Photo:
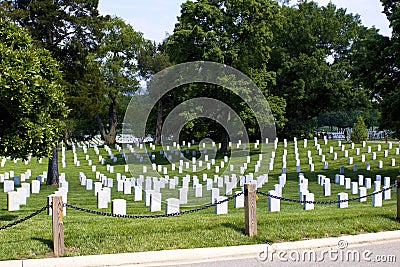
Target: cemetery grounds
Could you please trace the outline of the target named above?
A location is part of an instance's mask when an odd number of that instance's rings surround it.
[[[69,187],[67,203],[93,211],[100,211],[91,213],[67,207],[64,222],[65,256],[73,256],[190,248],[215,247],[271,243],[385,231],[400,230],[400,224],[396,220],[396,209],[395,188],[391,189],[391,199],[383,199],[381,207],[372,207],[372,197],[368,197],[366,202],[353,201],[349,202],[348,208],[338,208],[338,204],[327,204],[315,205],[313,210],[304,210],[302,204],[288,201],[280,201],[280,212],[268,212],[268,197],[262,194],[257,194],[257,210],[258,232],[256,236],[250,237],[244,234],[244,208],[234,208],[234,200],[228,201],[228,214],[214,214],[214,206],[200,210],[198,208],[210,203],[210,191],[205,189],[205,182],[200,178],[206,173],[210,179],[223,172],[224,168],[229,168],[230,163],[220,164],[225,161],[223,156],[218,154],[211,169],[193,173],[184,168],[181,174],[176,167],[173,172],[171,166],[160,151],[162,147],[146,145],[149,152],[155,155],[154,164],[167,168],[169,177],[179,176],[180,182],[175,189],[161,188],[162,201],[170,197],[178,197],[177,189],[181,187],[182,179],[186,174],[198,176],[203,185],[203,197],[195,199],[191,180],[188,195],[188,204],[180,206],[180,211],[191,210],[196,211],[176,216],[167,217],[157,216],[165,214],[165,203],[160,212],[151,212],[143,201],[133,201],[134,193],[126,194],[117,190],[117,176],[136,177],[144,175],[142,166],[132,166],[131,172],[126,172],[124,159],[119,150],[113,147],[110,152],[117,160],[112,160],[104,146],[98,146],[98,155],[93,147],[81,148],[98,143],[97,139],[90,143],[77,143],[75,161],[72,149],[65,151],[65,169],[62,163],[63,157],[60,152],[59,172],[64,174]],[[365,146],[342,141],[318,140],[318,147],[313,140],[308,140],[306,148],[303,140],[297,140],[298,154],[301,164],[301,171],[308,180],[308,190],[315,194],[315,201],[333,201],[338,199],[337,193],[346,192],[350,198],[357,196],[335,182],[335,175],[339,174],[340,166],[344,166],[344,176],[358,182],[358,175],[371,178],[374,182],[377,175],[390,178],[392,186],[399,172],[400,159],[398,142],[393,142],[390,146],[386,143],[367,142]],[[47,205],[48,197],[56,191],[57,187],[47,186],[42,182],[39,194],[31,194],[25,205],[21,205],[18,211],[7,211],[7,198],[3,181],[0,185],[0,260],[52,257],[52,219],[47,213],[47,209],[33,217],[11,227],[5,227],[36,212]],[[296,169],[294,142],[278,142],[272,169],[268,174],[268,181],[257,190],[266,193],[278,183],[278,178],[282,173],[282,159],[286,153],[286,183],[282,191],[282,197],[298,200],[299,173]],[[80,182],[80,175],[84,174],[87,179],[98,180],[91,167],[96,165],[96,171],[114,180],[111,190],[112,199],[123,199],[127,200],[126,213],[138,215],[157,215],[152,218],[123,218],[104,216],[100,212],[111,213],[111,205],[106,209],[97,209],[97,197]],[[34,157],[29,162],[0,158],[3,163],[0,169],[0,175],[13,170],[16,177],[31,171],[31,176],[25,181],[29,183],[47,171],[47,158],[40,162]],[[231,148],[250,149],[250,160],[243,175],[253,174],[254,180],[263,173],[254,173],[261,149],[252,143],[239,146],[233,143]],[[323,196],[323,187],[317,183],[319,174],[331,178],[331,196]],[[194,144],[179,147],[190,160],[198,147]],[[268,160],[266,156],[258,164],[269,165]],[[310,171],[309,156],[312,157],[314,171]],[[239,169],[242,165],[238,165],[233,167],[239,177]],[[214,149],[211,143],[207,145],[210,152]],[[215,166],[220,166],[219,174],[215,172]],[[370,163],[370,170],[366,170],[366,163]],[[220,187],[220,194],[224,195],[224,189]],[[354,171],[354,164],[358,165],[358,170]],[[232,192],[240,190],[240,184]],[[324,167],[323,156],[328,165]],[[360,160],[363,154],[366,162]],[[366,192],[373,193],[373,187]],[[114,172],[109,172],[112,165]],[[337,159],[333,160],[336,152]]]

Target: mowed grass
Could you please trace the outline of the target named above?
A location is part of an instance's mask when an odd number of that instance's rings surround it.
[[[244,234],[244,209],[233,209],[233,201],[229,202],[229,213],[225,215],[215,215],[213,208],[176,217],[160,218],[132,219],[107,217],[75,210],[68,208],[64,223],[66,256],[133,252],[185,248],[230,246],[251,244],[270,243],[383,231],[400,230],[400,224],[396,220],[396,193],[392,189],[392,199],[383,201],[383,207],[372,207],[372,197],[365,202],[354,201],[349,203],[349,208],[340,209],[335,205],[316,205],[314,210],[304,211],[301,204],[281,201],[281,212],[267,212],[268,198],[259,194],[257,205],[258,235],[250,238]],[[384,157],[384,150],[388,149],[388,144],[369,143],[364,148],[357,144],[361,152],[358,157],[348,143],[343,143],[359,168],[358,172],[353,172],[353,165],[348,164],[348,160],[336,141],[330,141],[325,146],[321,140],[318,141],[329,164],[329,169],[323,171],[323,163],[310,139],[307,148],[303,148],[303,141],[298,142],[302,171],[309,180],[309,191],[315,194],[315,200],[336,200],[338,192],[347,192],[351,198],[350,191],[334,183],[334,177],[340,166],[345,166],[345,176],[356,181],[358,173],[374,179],[375,175],[390,176],[392,184],[399,173],[400,156],[395,153],[398,144],[394,143],[392,149],[388,151],[388,157]],[[0,260],[52,257],[52,233],[51,217],[44,212],[31,219],[12,227],[0,231]],[[68,203],[97,211],[97,200],[92,191],[87,191],[79,182],[79,172],[84,172],[87,177],[95,180],[95,176],[86,160],[82,150],[77,149],[78,160],[82,163],[80,167],[74,166],[72,150],[66,152],[67,165],[66,169],[60,168],[60,172],[64,172],[69,183]],[[287,182],[283,190],[283,197],[298,199],[298,175],[295,171],[295,163],[293,142],[289,142],[287,148],[283,147],[283,143],[279,143],[275,158],[274,170],[269,173],[269,181],[259,191],[268,192],[277,183],[282,167],[281,159],[285,149],[287,150]],[[107,159],[106,163],[115,166],[114,174],[107,172],[106,165],[98,164],[98,157],[90,147],[87,154],[99,171],[114,179],[112,198],[123,198],[127,200],[127,214],[152,214],[143,202],[133,202],[133,196],[117,192],[115,179],[118,172],[130,178],[130,173],[124,173],[124,161],[118,151],[113,148],[113,154],[118,156],[118,161],[113,164],[104,149],[100,147],[100,155]],[[3,192],[3,184],[0,184],[0,227],[30,214],[47,204],[47,196],[56,191],[55,187],[42,185],[40,193],[30,197],[20,211],[7,212],[7,194]],[[13,169],[17,176],[29,169],[32,170],[32,179],[47,169],[47,159],[41,165],[33,158],[30,163],[7,161],[0,174]],[[322,187],[317,184],[317,174],[323,174],[332,179],[332,197],[323,197]],[[253,171],[260,151],[252,145],[247,146],[252,147],[251,158],[247,172]],[[307,153],[309,149],[312,154],[315,172],[309,172]],[[156,163],[168,166],[166,160],[161,157],[158,146],[154,152],[157,156]],[[177,190],[162,189],[163,199],[165,194],[177,197]],[[334,146],[334,152],[338,153],[338,160],[334,161],[333,156],[329,151],[330,146]],[[377,159],[372,161],[372,155],[367,153],[368,145],[377,155]],[[177,171],[169,171],[169,176],[185,176]],[[204,191],[205,197],[201,200],[205,203],[210,199],[208,192]],[[371,171],[366,171],[365,166],[368,161],[371,165]],[[382,160],[384,168],[378,169],[378,160]],[[361,154],[366,154],[366,162],[361,163]],[[396,161],[396,166],[391,167],[390,162],[393,157]],[[217,164],[222,160],[222,156],[217,156]],[[193,192],[189,191],[189,198],[193,200]],[[212,177],[213,171],[204,171]],[[182,211],[194,207],[181,207]],[[377,145],[381,145],[381,151],[377,151]],[[111,212],[111,208],[100,211]],[[268,159],[264,159],[263,164],[267,164]],[[164,206],[163,211],[154,214],[164,214]],[[197,173],[198,178],[203,173]]]

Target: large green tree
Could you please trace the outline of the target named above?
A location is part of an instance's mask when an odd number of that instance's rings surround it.
[[[64,139],[68,139],[69,135],[86,134],[94,133],[95,117],[92,112],[86,112],[94,108],[100,108],[94,97],[97,95],[91,88],[94,81],[96,71],[89,67],[88,54],[97,47],[97,41],[104,18],[98,15],[98,0],[16,0],[12,1],[4,0],[1,2],[2,15],[9,18],[16,23],[27,30],[36,44],[49,50],[52,54],[60,63],[60,67],[62,70],[66,93],[67,104],[72,110],[69,115]],[[92,76],[91,80],[88,76]]]
[[[381,0],[384,8],[384,12],[389,20],[392,31],[392,34],[389,47],[384,51],[387,51],[386,61],[381,62],[381,64],[386,66],[387,70],[385,77],[387,81],[390,81],[387,87],[380,91],[380,95],[382,98],[381,106],[382,110],[382,122],[381,126],[386,129],[394,130],[396,137],[400,137],[400,119],[399,115],[400,97],[400,24],[400,6],[398,1],[392,0]]]
[[[89,51],[95,47],[96,41],[93,37],[97,36],[99,15],[97,8],[98,4],[98,0],[15,0],[12,1],[4,0],[0,2],[1,15],[8,18],[20,26],[28,30],[31,37],[37,46],[45,48],[51,53],[53,57],[59,61],[63,77],[63,83],[66,90],[66,99],[70,108],[74,109],[73,103],[68,96],[74,95],[78,84],[83,74],[85,59]],[[57,183],[58,179],[58,165],[56,148],[54,148],[49,161],[48,174],[48,183],[53,184]],[[66,140],[68,137],[68,129],[71,129],[71,125],[82,124],[81,118],[70,116],[64,130]],[[75,112],[71,112],[70,115],[75,115]]]
[[[352,44],[359,38],[365,27],[362,26],[359,17],[351,14],[347,14],[345,9],[338,9],[332,3],[325,6],[320,6],[316,3],[311,1],[301,1],[294,6],[282,5],[281,10],[284,19],[282,28],[275,28],[271,55],[271,59],[268,63],[268,68],[276,72],[276,84],[273,88],[272,93],[283,98],[287,101],[286,115],[288,122],[281,134],[287,136],[305,136],[312,135],[316,125],[315,117],[324,112],[338,110],[348,109],[354,106],[367,105],[363,90],[353,85],[350,75],[351,62],[349,56],[352,50]]]
[[[283,126],[285,120],[283,116],[285,107],[285,100],[272,96],[268,88],[275,83],[275,72],[266,70],[267,63],[270,57],[273,34],[273,29],[281,27],[281,19],[280,8],[277,2],[272,0],[253,0],[249,1],[233,0],[200,0],[195,2],[189,0],[181,5],[181,13],[172,35],[167,40],[167,50],[173,62],[180,63],[201,60],[222,63],[233,67],[243,72],[255,81],[258,86],[269,99],[278,126]],[[183,92],[186,99],[200,95],[215,98],[225,102],[239,114],[249,128],[256,128],[254,119],[249,108],[227,90],[213,85],[191,85]],[[223,128],[219,127],[220,136],[222,143],[221,151],[226,153],[227,136]],[[229,120],[231,114],[225,114],[225,119]],[[216,129],[216,125],[211,125],[210,130]]]
[[[115,17],[109,17],[103,26],[98,48],[89,56],[94,59],[90,61],[99,70],[97,79],[100,79],[97,90],[102,93],[101,97],[107,106],[108,112],[106,119],[102,118],[100,113],[96,113],[96,117],[102,137],[108,144],[114,144],[116,136],[118,119],[117,114],[118,104],[122,102],[117,100],[125,96],[134,94],[139,87],[138,76],[139,69],[137,61],[140,51],[144,49],[145,42],[141,33],[135,31],[131,25],[125,23],[122,19]],[[108,121],[108,127],[104,122]]]
[[[368,93],[374,104],[377,105],[381,112],[381,128],[393,130],[396,136],[400,138],[400,120],[399,116],[400,96],[400,63],[400,7],[398,1],[390,0],[381,0],[385,14],[390,23],[392,33],[392,37],[383,36],[375,29],[369,29],[363,38],[354,44],[356,48],[351,56],[353,64],[352,74],[355,79]]]
[[[0,19],[0,66],[1,70],[0,77],[0,147],[1,155],[25,159],[31,155],[37,157],[49,156],[51,151],[56,145],[59,140],[64,120],[67,115],[67,109],[65,105],[64,89],[61,85],[61,74],[59,66],[48,51],[33,45],[30,36],[16,25],[6,19]],[[57,184],[58,175],[54,180],[49,177],[50,184]]]
[[[138,56],[138,64],[140,72],[141,77],[147,80],[151,79],[155,74],[173,65],[168,55],[165,50],[165,42],[158,45],[155,42],[147,41],[144,47],[141,52]],[[155,143],[160,144],[162,139],[161,135],[163,122],[163,111],[165,108],[163,105],[166,101],[171,103],[171,99],[168,95],[164,95],[157,103],[157,112],[152,112],[148,123],[150,127],[155,124]],[[167,108],[173,106],[169,103],[169,105],[166,105]],[[156,117],[154,124],[153,122],[153,118]]]

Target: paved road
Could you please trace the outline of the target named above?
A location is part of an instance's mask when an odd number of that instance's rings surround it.
[[[262,244],[212,248],[203,248],[141,252],[120,254],[90,255],[85,256],[52,258],[6,261],[0,261],[0,267],[71,267],[126,266],[156,266],[207,267],[212,266],[221,267],[296,266],[318,266],[335,267],[352,266],[361,267],[376,266],[389,267],[400,266],[400,230],[386,232],[372,233],[350,236],[346,236],[278,243],[269,246]]]
[[[174,266],[187,267],[244,267],[277,266],[281,267],[290,266],[302,267],[317,266],[336,267],[351,266],[374,267],[378,266],[387,267],[396,267],[400,266],[400,240],[396,241],[385,241],[377,243],[361,245],[341,244],[339,245],[346,248],[333,247],[322,248],[310,250],[298,250],[280,251],[275,251],[271,259],[272,250],[269,246],[269,258],[264,261],[259,259],[258,254],[253,258],[237,259],[233,260],[213,261],[188,264],[174,264]],[[265,258],[265,252],[260,255]]]

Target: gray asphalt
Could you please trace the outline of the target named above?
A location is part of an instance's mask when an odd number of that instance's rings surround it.
[[[374,267],[378,266],[387,267],[396,267],[400,266],[400,240],[396,241],[386,241],[372,244],[354,245],[348,244],[348,247],[341,249],[337,247],[329,248],[321,248],[310,250],[305,249],[308,253],[303,254],[305,250],[295,250],[283,251],[276,251],[273,258],[269,257],[267,260],[261,259],[256,254],[254,258],[249,258],[230,260],[223,260],[186,264],[179,264],[175,263],[174,266],[189,267],[242,267],[279,266],[279,267],[292,266],[306,267],[313,266],[339,267],[347,266]],[[312,255],[310,251],[314,251],[316,256],[309,258],[309,255]],[[305,260],[303,257],[305,254]],[[265,254],[260,255],[264,256]]]

